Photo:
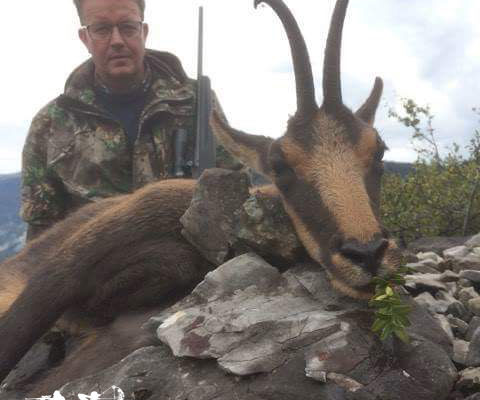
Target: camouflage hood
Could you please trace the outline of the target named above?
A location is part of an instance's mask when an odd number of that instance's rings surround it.
[[[170,98],[174,98],[177,100],[191,97],[195,92],[189,91],[183,95],[171,91],[172,87],[169,87],[171,95],[164,98],[166,82],[171,83],[167,86],[175,86],[182,88],[193,85],[195,81],[189,79],[178,58],[171,53],[147,49],[145,56],[145,62],[147,69],[152,77],[151,90],[147,102],[155,99],[162,99],[166,101]],[[64,95],[60,96],[59,100],[68,107],[74,107],[80,111],[91,112],[93,108],[103,111],[101,107],[96,100],[95,88],[95,68],[92,59],[89,59],[76,68],[71,74],[67,80],[65,86]]]

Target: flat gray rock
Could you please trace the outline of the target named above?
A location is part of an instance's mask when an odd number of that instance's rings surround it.
[[[348,394],[347,398],[354,394],[368,399],[370,395],[383,396],[392,392],[392,378],[401,389],[390,399],[404,399],[408,387],[412,395],[407,398],[440,400],[445,398],[454,382],[456,371],[448,356],[452,353],[451,340],[427,313],[415,305],[410,317],[413,325],[407,329],[413,341],[409,346],[394,339],[387,347],[369,330],[373,321],[372,312],[363,304],[339,297],[329,286],[323,270],[318,267],[298,267],[282,275],[255,254],[246,254],[231,260],[210,273],[185,301],[183,307],[178,305],[167,311],[159,318],[158,337],[171,348],[174,356],[216,360],[218,367],[233,375],[246,376],[275,373],[303,359],[303,376],[334,386]],[[378,368],[381,359],[390,360]],[[433,371],[427,365],[437,365]]]
[[[460,278],[468,279],[468,280],[476,283],[480,283],[480,271],[476,270],[464,270],[459,273]]]
[[[223,369],[236,375],[247,375],[262,372],[269,372],[284,363],[288,352],[297,346],[332,334],[340,330],[340,321],[337,317],[342,311],[327,311],[322,309],[297,280],[284,278],[278,271],[254,254],[245,254],[226,263],[207,275],[204,281],[192,293],[198,300],[198,306],[180,310],[170,316],[158,327],[157,334],[160,340],[169,345],[175,355],[202,358],[215,358]]]

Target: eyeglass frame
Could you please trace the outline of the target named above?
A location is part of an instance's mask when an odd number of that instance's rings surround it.
[[[144,22],[143,20],[139,21],[126,21],[120,22],[116,24],[104,23],[99,22],[81,26],[81,29],[85,29],[90,37],[93,41],[102,42],[106,42],[110,41],[115,28],[117,28],[120,35],[123,39],[130,39],[136,37],[136,35],[141,33]],[[89,28],[94,25],[102,25],[109,26],[111,30],[108,36],[103,39],[99,38],[94,38]],[[119,26],[119,25],[128,23],[133,23],[138,24],[139,28],[138,32],[131,36],[124,36]]]

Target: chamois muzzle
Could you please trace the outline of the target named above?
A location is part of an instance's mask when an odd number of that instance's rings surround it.
[[[383,258],[385,252],[388,246],[388,241],[383,238],[376,238],[367,243],[361,243],[355,240],[348,240],[341,244],[340,248],[338,250],[342,256],[346,258],[355,264],[360,266],[373,274],[376,274]]]

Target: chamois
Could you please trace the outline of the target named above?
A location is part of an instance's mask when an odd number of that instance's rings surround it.
[[[296,83],[297,111],[289,120],[286,133],[278,139],[248,134],[231,128],[215,111],[211,117],[211,125],[216,137],[234,155],[247,165],[270,178],[279,195],[301,241],[312,259],[325,267],[334,287],[346,295],[363,300],[372,295],[372,278],[377,275],[384,276],[396,270],[400,262],[400,252],[393,240],[388,238],[379,218],[379,199],[383,154],[386,147],[373,125],[382,90],[382,81],[378,77],[366,102],[354,113],[343,104],[340,80],[340,56],[342,32],[348,0],[337,0],[327,39],[323,76],[323,104],[319,107],[316,102],[311,65],[304,40],[295,19],[282,0],[255,0],[254,4],[266,3],[276,12],[286,31],[291,49]],[[132,194],[101,201],[79,210],[32,242],[17,256],[3,263],[0,270],[0,313],[0,381],[4,378],[38,339],[54,324],[59,321],[68,326],[78,325],[83,333],[98,332],[129,311],[155,306],[169,293],[198,282],[211,267],[181,235],[179,219],[189,205],[195,183],[191,180],[168,180],[152,184]],[[52,385],[76,378],[80,370],[84,373],[93,371],[67,365],[68,356]],[[122,351],[107,358],[111,364],[141,344],[122,343]],[[89,339],[77,354],[81,359],[96,342]]]

